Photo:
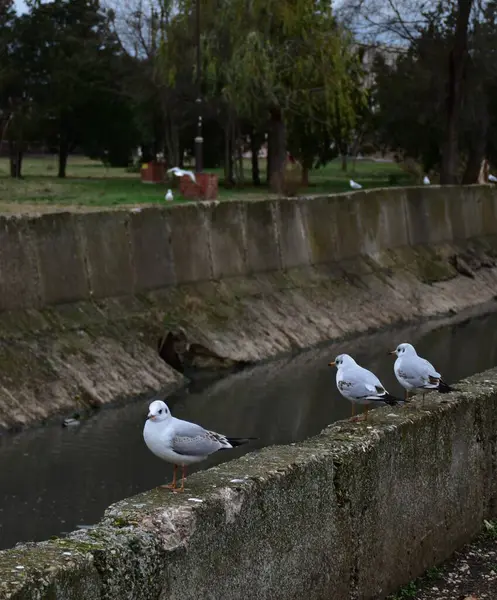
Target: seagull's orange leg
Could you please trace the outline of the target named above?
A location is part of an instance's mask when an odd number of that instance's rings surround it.
[[[163,485],[159,486],[162,488],[166,489],[170,489],[175,490],[177,481],[176,482],[177,466],[175,463],[173,466],[173,480],[171,484]]]
[[[181,487],[175,489],[175,492],[184,492],[184,485],[186,477],[186,466],[184,465],[182,465],[182,474]]]
[[[369,405],[367,404],[366,403],[365,408],[364,418],[363,420],[367,421],[368,419],[368,415]]]
[[[407,389],[405,389],[405,400],[406,402],[409,401],[409,393]]]
[[[352,408],[352,413],[351,420],[353,421],[357,421],[359,419],[359,415],[357,416],[355,416],[355,403],[353,402],[351,402]]]

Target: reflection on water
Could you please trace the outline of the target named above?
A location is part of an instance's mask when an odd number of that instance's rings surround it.
[[[306,352],[294,357],[268,363],[218,381],[204,391],[192,393],[184,391],[169,398],[168,402],[176,416],[199,422],[204,426],[234,436],[254,436],[259,439],[250,446],[218,454],[196,468],[205,468],[263,446],[300,440],[319,432],[329,423],[350,416],[350,404],[338,394],[335,385],[335,371],[326,364],[340,352],[349,352],[363,365],[374,371],[393,394],[402,395],[393,373],[393,359],[385,354],[401,342],[412,341],[420,353],[434,363],[449,383],[497,365],[497,313],[429,331],[432,324],[382,333]],[[0,548],[10,547],[18,541],[39,540],[74,529],[79,524],[95,523],[109,504],[158,485],[170,478],[172,469],[151,454],[143,444],[142,429],[149,401],[140,401],[102,411],[76,428],[62,428],[59,424],[18,434],[0,436]]]

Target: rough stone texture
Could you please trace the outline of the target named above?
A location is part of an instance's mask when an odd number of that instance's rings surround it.
[[[0,217],[0,311],[18,308],[38,307],[41,303],[41,291],[37,260],[28,236],[25,220],[9,217]]]
[[[211,210],[211,234],[213,277],[219,279],[226,277],[243,275],[248,273],[246,250],[245,231],[246,224],[245,222],[246,206],[244,202],[225,202],[213,204]]]
[[[75,225],[75,216],[70,213],[54,213],[27,220],[30,236],[36,248],[38,259],[38,268],[40,273],[43,305],[48,305],[83,300],[89,297],[89,288],[85,270],[83,253]]]
[[[248,202],[246,208],[247,230],[246,234],[247,246],[247,258],[250,272],[254,273],[277,270],[281,268],[281,259],[279,251],[279,244],[275,219],[276,204],[275,201],[258,201],[256,202]]]
[[[388,407],[371,412],[369,423],[339,422],[303,443],[264,449],[191,476],[184,495],[158,489],[121,501],[108,509],[102,522],[89,531],[71,534],[69,538],[0,552],[0,587],[3,599],[74,599],[85,584],[85,599],[129,600],[196,600],[201,597],[222,600],[245,600],[248,596],[264,600],[328,600],[332,598],[381,599],[446,558],[480,530],[483,519],[497,516],[497,370],[493,369],[458,384],[459,391],[449,395],[428,394],[424,409],[417,400],[405,407]]]
[[[167,331],[183,325],[190,340],[234,361],[255,361],[379,327],[460,310],[491,300],[497,293],[497,190],[483,186],[426,188],[375,190],[326,198],[306,198],[240,203],[204,202],[194,205],[76,216],[67,213],[6,220],[0,229],[1,285],[3,308],[25,308],[0,312],[0,427],[7,428],[34,423],[62,411],[76,410],[175,385],[184,380],[158,357],[157,344]],[[70,298],[83,301],[65,304]],[[95,292],[90,301],[90,285]]]
[[[278,219],[277,224],[279,231],[279,237],[282,265],[284,269],[309,265],[311,260],[307,229],[304,214],[305,203],[308,200],[294,200],[282,199],[277,204],[277,211]]]
[[[101,298],[131,294],[134,290],[131,260],[129,232],[129,212],[116,211],[111,213],[97,213],[75,216],[85,258],[90,289],[94,298]]]
[[[212,278],[212,264],[210,242],[210,224],[208,220],[208,203],[198,203],[172,207],[168,210],[167,219],[171,236],[172,249],[177,283],[208,280]],[[160,242],[152,239],[150,243]]]
[[[133,260],[134,280],[135,292],[142,292],[172,285],[176,282],[175,270],[171,244],[171,234],[165,211],[155,208],[131,213],[130,222],[130,232]]]

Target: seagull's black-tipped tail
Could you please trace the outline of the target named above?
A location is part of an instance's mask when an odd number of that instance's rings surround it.
[[[449,393],[455,391],[457,391],[457,388],[452,387],[447,384],[442,380],[441,379],[437,388],[436,388],[439,393]]]
[[[382,397],[382,400],[389,405],[393,405],[400,404],[404,403],[404,400],[401,399],[391,395],[392,394],[386,393],[386,395]]]
[[[234,448],[248,443],[252,440],[256,440],[258,438],[251,438],[253,437],[245,438],[234,438],[228,437],[227,440],[231,445]]]

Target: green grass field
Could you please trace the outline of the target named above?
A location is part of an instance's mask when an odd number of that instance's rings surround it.
[[[164,195],[167,188],[172,186],[176,202],[186,201],[173,186],[178,183],[166,184],[142,184],[139,174],[128,173],[123,169],[105,167],[102,163],[82,157],[69,157],[66,180],[56,178],[57,164],[56,157],[25,158],[23,164],[23,178],[17,181],[9,177],[9,164],[6,158],[0,159],[0,207],[2,211],[23,212],[33,210],[52,210],[56,208],[66,209],[70,206],[77,210],[119,207],[125,205],[148,204],[161,204],[165,202]],[[310,187],[300,190],[302,195],[330,194],[350,190],[348,179],[352,178],[365,188],[384,187],[394,185],[406,185],[414,183],[395,163],[364,161],[358,161],[353,168],[350,164],[348,172],[343,172],[337,160],[320,169],[310,173]],[[219,199],[224,200],[245,198],[250,199],[272,197],[266,186],[256,187],[250,185],[250,164],[247,160],[245,177],[247,185],[226,190],[220,180]],[[261,178],[265,173],[265,163],[260,160]],[[222,170],[209,170],[222,178]]]

